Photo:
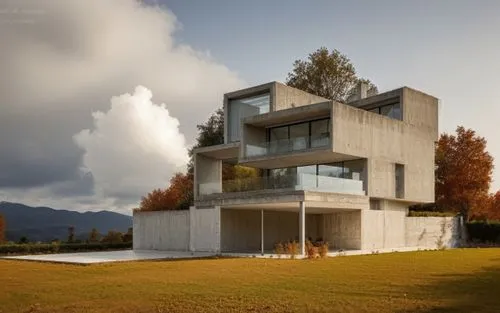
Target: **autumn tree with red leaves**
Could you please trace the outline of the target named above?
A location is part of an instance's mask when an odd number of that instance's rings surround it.
[[[489,201],[487,209],[483,213],[483,215],[485,219],[494,220],[500,220],[500,191],[495,192],[497,193],[491,195]]]
[[[489,206],[490,195],[489,190],[492,179],[493,165],[493,158],[486,150],[486,142],[485,138],[476,135],[475,131],[459,126],[456,130],[456,135],[453,135],[445,133],[441,135],[436,147],[436,179],[435,183],[436,193],[436,204],[441,210],[452,211],[462,214],[467,222],[470,219],[484,214],[484,209]]]
[[[146,196],[142,198],[139,209],[141,211],[157,211],[181,209],[188,209],[192,199],[193,181],[190,174],[177,173],[170,179],[170,186],[166,189],[155,189]]]

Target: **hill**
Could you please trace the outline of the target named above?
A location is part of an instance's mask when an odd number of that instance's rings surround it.
[[[114,230],[125,232],[132,226],[132,218],[133,217],[109,211],[89,212],[80,212],[65,210],[58,210],[47,207],[32,207],[18,203],[0,202],[0,214],[3,215],[6,221],[6,236],[8,241],[18,241],[21,237],[26,236],[29,241],[48,241],[56,239],[66,240],[68,233],[68,227],[72,226],[75,227],[75,233],[77,238],[85,239],[92,228],[96,228],[101,234],[107,233],[108,230]]]

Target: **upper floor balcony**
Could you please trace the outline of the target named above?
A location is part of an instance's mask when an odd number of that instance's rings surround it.
[[[339,193],[358,195],[365,195],[363,188],[363,181],[343,178],[322,176],[311,174],[302,173],[294,175],[286,175],[273,177],[269,176],[248,178],[222,181],[222,187],[220,182],[203,183],[198,186],[199,196],[224,193],[241,192],[264,190],[294,190],[313,191]]]

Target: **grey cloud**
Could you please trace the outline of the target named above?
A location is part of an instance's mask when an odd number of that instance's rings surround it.
[[[101,194],[95,180],[81,177],[84,151],[75,144],[73,136],[84,129],[93,129],[92,112],[110,110],[110,97],[132,92],[136,85],[144,85],[154,93],[153,102],[166,104],[171,116],[180,120],[180,130],[190,143],[195,136],[197,123],[201,122],[221,104],[222,95],[225,91],[245,86],[236,74],[189,47],[177,45],[173,36],[177,23],[175,16],[167,10],[143,5],[133,0],[87,1],[46,1],[29,1],[2,2],[3,9],[28,8],[42,12],[29,17],[30,23],[15,20],[16,16],[8,16],[12,21],[0,26],[0,66],[3,70],[0,80],[0,192],[26,202],[35,199],[52,203],[72,204],[68,197],[75,197],[73,203],[88,204],[97,209],[100,202],[103,206],[133,204],[138,201],[137,196],[126,191],[122,194],[111,195]]]

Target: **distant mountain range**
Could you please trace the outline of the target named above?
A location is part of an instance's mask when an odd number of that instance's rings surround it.
[[[24,236],[30,241],[34,242],[39,241],[50,241],[55,239],[64,240],[68,239],[68,228],[72,225],[75,229],[75,235],[77,239],[86,239],[93,228],[97,229],[99,233],[104,234],[111,230],[126,232],[132,225],[132,217],[125,215],[108,211],[90,212],[86,212],[82,213],[74,211],[62,210],[57,210],[47,207],[32,207],[16,203],[4,202],[0,202],[0,214],[4,216],[6,223],[6,236],[8,241],[17,241]]]

